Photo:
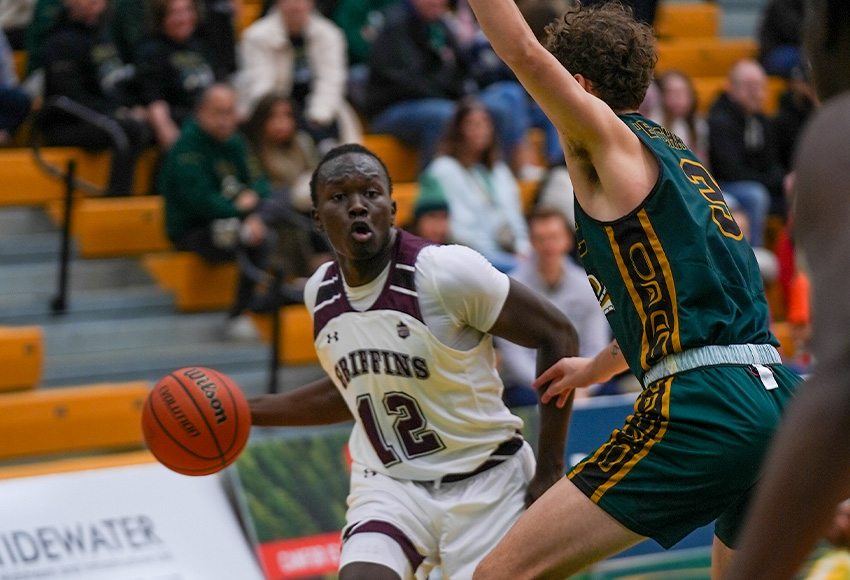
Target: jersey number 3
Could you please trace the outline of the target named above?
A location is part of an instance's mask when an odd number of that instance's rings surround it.
[[[709,203],[711,208],[713,221],[717,224],[723,235],[738,240],[742,239],[742,232],[729,211],[720,188],[704,166],[697,162],[686,159],[682,159],[680,163],[681,168],[689,181],[698,186],[700,192]]]
[[[387,414],[395,417],[393,427],[405,457],[409,459],[434,453],[446,447],[435,431],[427,429],[427,423],[416,400],[408,394],[397,392],[387,392],[383,398],[383,407]],[[357,410],[371,443],[383,465],[388,467],[402,461],[392,445],[388,444],[384,435],[377,421],[372,400],[369,395],[360,395],[357,400]]]

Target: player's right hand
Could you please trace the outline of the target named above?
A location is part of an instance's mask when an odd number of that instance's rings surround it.
[[[557,406],[562,407],[566,404],[567,398],[574,389],[586,387],[593,383],[590,372],[593,359],[578,357],[566,357],[561,359],[540,375],[531,385],[535,390],[546,387],[541,396],[541,402],[548,403],[552,398],[557,398]]]

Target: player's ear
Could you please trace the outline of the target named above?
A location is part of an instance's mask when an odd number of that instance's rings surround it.
[[[583,89],[589,93],[592,93],[592,82],[581,74],[577,73],[573,75],[576,81],[581,85]]]
[[[324,227],[322,222],[315,207],[311,208],[311,216],[314,224],[319,232],[324,232]]]
[[[395,219],[397,211],[397,205],[395,200],[391,200],[391,221],[392,225],[395,225]]]

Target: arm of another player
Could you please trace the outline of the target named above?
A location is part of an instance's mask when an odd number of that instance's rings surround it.
[[[578,352],[578,336],[572,324],[555,306],[518,282],[511,279],[508,294],[503,307],[490,333],[523,346],[536,349],[538,373],[562,357],[575,356]],[[568,425],[572,404],[572,397],[566,397],[556,405],[554,401],[540,406],[541,425],[538,450],[537,471],[529,487],[526,503],[534,501],[563,476],[565,469],[565,450]]]
[[[846,384],[850,375],[850,303],[847,296],[847,273],[850,268],[850,208],[846,195],[850,172],[846,157],[850,139],[850,97],[845,96],[829,102],[810,124],[799,146],[796,160],[797,182],[795,229],[811,275],[813,291],[813,373],[787,410],[767,460],[765,475],[759,487],[739,544],[740,551],[726,579],[779,580],[792,578],[815,544],[822,537],[835,513],[836,506],[850,494],[850,390]]]
[[[248,400],[251,411],[252,425],[257,426],[306,426],[331,424],[354,420],[343,398],[328,376],[286,393],[261,395]]]
[[[536,389],[543,389],[540,401],[547,403],[554,398],[558,400],[558,405],[562,405],[566,399],[576,388],[585,388],[593,384],[606,382],[619,373],[629,369],[628,365],[615,339],[593,358],[573,357],[560,359],[538,376],[531,386]]]

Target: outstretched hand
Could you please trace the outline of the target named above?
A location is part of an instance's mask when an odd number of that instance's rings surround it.
[[[586,387],[594,383],[590,374],[592,359],[580,357],[566,357],[559,360],[536,379],[531,386],[535,389],[545,388],[541,396],[541,403],[548,403],[552,398],[557,398],[556,406],[564,407],[570,394],[574,389]]]

